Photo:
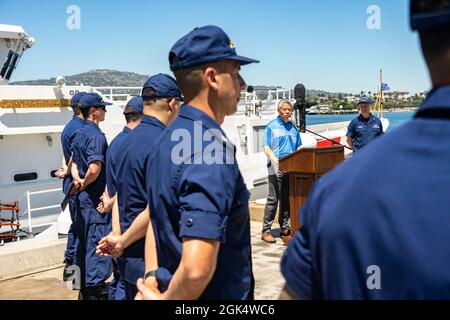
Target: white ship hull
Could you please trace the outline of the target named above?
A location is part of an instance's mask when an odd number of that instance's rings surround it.
[[[29,223],[27,191],[31,192],[30,199],[30,206],[32,210],[41,208],[45,209],[31,212],[32,225],[40,225],[54,222],[61,211],[58,206],[63,197],[62,192],[57,190],[50,193],[32,194],[36,191],[59,189],[62,182],[50,174],[60,166],[62,154],[60,135],[64,126],[72,116],[70,108],[34,108],[0,109],[0,148],[2,156],[0,160],[0,201],[19,201],[23,226],[27,227]],[[246,183],[252,194],[252,201],[267,195],[267,176],[266,157],[262,150],[262,134],[267,123],[276,117],[276,102],[264,104],[258,115],[245,113],[245,102],[241,103],[236,114],[227,118],[222,126],[228,137],[237,147],[237,160]],[[0,86],[0,96],[2,100],[47,99],[69,99],[74,91],[97,91],[90,87],[66,87],[60,88],[48,86],[23,87],[18,86]],[[113,106],[109,107],[105,121],[100,124],[109,142],[121,131],[124,125],[123,108],[124,102],[114,102]],[[326,124],[307,127],[311,130],[330,138],[338,139],[340,143],[346,143],[344,139],[347,123]],[[25,173],[37,173],[37,180],[18,182],[14,181],[15,175]],[[315,147],[318,141],[311,134],[301,134],[305,146]],[[59,228],[60,232],[66,230],[70,222],[66,215],[64,226]]]

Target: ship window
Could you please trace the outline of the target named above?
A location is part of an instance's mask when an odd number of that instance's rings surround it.
[[[50,174],[52,176],[50,177],[56,178],[56,174],[57,170],[52,170]]]
[[[258,153],[263,151],[263,139],[265,126],[254,126],[253,129],[253,142],[254,140],[253,147],[253,151],[254,153]]]
[[[14,181],[17,182],[21,182],[26,181],[35,180],[38,178],[38,174],[35,172],[29,172],[31,173],[26,173],[18,174],[14,175]]]
[[[10,65],[12,59],[14,55],[14,53],[11,49],[8,53],[7,59],[6,60],[0,72],[0,76],[3,77],[5,77],[5,75]]]

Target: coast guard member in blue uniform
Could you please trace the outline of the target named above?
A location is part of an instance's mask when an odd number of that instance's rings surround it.
[[[318,181],[299,215],[304,226],[296,234],[289,246],[282,261],[282,272],[288,284],[281,297],[307,299],[450,299],[450,250],[448,250],[450,221],[448,205],[448,195],[450,184],[450,3],[446,1],[425,1],[411,0],[411,24],[413,29],[419,31],[422,49],[431,77],[433,89],[412,120],[375,141],[344,163]],[[363,197],[354,196],[364,191]]]
[[[73,95],[71,99],[71,105],[74,114],[71,120],[65,126],[61,134],[61,143],[63,151],[64,162],[60,172],[66,173],[67,167],[72,156],[72,144],[76,135],[83,125],[84,121],[79,106],[79,102],[81,98],[85,93],[83,92],[78,92]],[[69,208],[71,220],[72,222],[68,231],[67,246],[64,256],[65,260],[64,259],[65,266],[63,274],[63,281],[67,281],[67,279],[71,273],[66,269],[71,265],[77,265],[76,256],[76,249],[78,241],[77,239],[76,222],[76,216],[75,197],[72,196],[69,203]],[[67,174],[58,175],[58,177],[63,178],[63,193],[66,194],[68,193],[73,181],[72,175],[69,173]]]
[[[370,142],[383,134],[383,127],[380,119],[377,117],[371,114],[371,106],[373,102],[370,98],[364,96],[360,98],[358,103],[360,110],[361,114],[356,118],[352,120],[348,127],[347,138],[347,143],[355,152],[359,151]]]
[[[237,55],[235,47],[223,30],[213,25],[195,29],[179,40],[172,48],[169,55],[170,66],[180,86],[186,104],[182,106],[178,118],[165,130],[157,144],[156,154],[148,161],[147,180],[149,195],[150,217],[154,228],[159,266],[168,270],[173,276],[166,291],[148,290],[141,278],[138,282],[138,299],[253,299],[254,285],[251,260],[249,213],[249,194],[235,159],[234,146],[229,142],[220,126],[225,117],[236,112],[241,90],[246,86],[239,73],[241,65],[258,61]]]
[[[77,229],[79,233],[79,244],[77,258],[79,262],[81,271],[81,285],[80,298],[87,299],[102,299],[105,291],[105,280],[110,276],[111,261],[109,257],[100,257],[95,255],[96,245],[101,238],[106,235],[108,222],[112,217],[108,214],[102,214],[97,211],[97,206],[106,186],[105,162],[107,143],[105,136],[98,126],[99,122],[105,120],[106,106],[112,104],[103,101],[101,97],[95,93],[87,93],[80,99],[80,108],[85,119],[83,127],[76,136],[73,146],[73,160],[76,167],[71,171],[75,174],[74,179],[80,191],[77,196]]]
[[[102,205],[101,210],[107,212],[111,210],[116,194],[116,188],[117,164],[117,160],[122,151],[123,144],[130,132],[140,124],[142,118],[143,108],[143,102],[142,97],[137,96],[130,99],[126,105],[123,112],[126,120],[126,125],[123,129],[111,142],[107,150],[106,159],[106,179],[107,191],[104,199],[106,200],[101,203]]]
[[[145,238],[149,224],[150,218],[148,210],[147,183],[147,170],[150,156],[156,147],[155,143],[168,124],[172,122],[178,114],[182,94],[174,78],[164,74],[158,74],[149,78],[144,85],[141,96],[144,100],[144,114],[141,124],[130,133],[119,157],[117,163],[117,187],[120,228],[123,234],[120,238],[108,237],[100,242],[99,249],[104,248],[101,243],[108,243],[107,249],[113,245],[113,250],[122,250],[123,254],[118,258],[119,274],[125,283],[126,293],[126,299],[130,300],[135,298],[137,292],[136,281],[145,274]],[[153,249],[152,257],[148,258],[150,271],[156,271],[157,267],[156,250]],[[165,173],[161,172],[152,179],[158,180]],[[154,247],[154,238],[151,234],[152,242]],[[149,279],[148,282],[152,282],[156,279]]]
[[[111,142],[107,150],[106,157],[106,190],[101,199],[100,206],[96,209],[101,213],[111,212],[116,196],[117,159],[124,151],[124,144],[129,133],[140,124],[142,118],[143,106],[143,101],[141,97],[137,96],[129,100],[124,109],[124,114],[126,121],[126,125],[123,129]],[[118,269],[116,260],[113,257],[112,261],[113,265],[113,280],[109,286],[108,290],[109,294],[108,300],[125,300],[126,296],[125,291],[125,285],[122,279],[120,279],[120,274]],[[107,226],[108,232],[112,232],[115,234],[120,235],[120,228],[118,218],[113,215],[111,218],[112,223]]]

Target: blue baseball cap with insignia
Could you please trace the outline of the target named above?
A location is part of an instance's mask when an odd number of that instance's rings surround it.
[[[417,31],[424,31],[432,29],[450,25],[450,1],[446,0],[439,0],[435,1],[425,0],[410,0],[410,21],[411,29]]]
[[[96,108],[99,107],[103,107],[108,105],[112,105],[112,103],[107,102],[103,101],[102,97],[96,93],[87,93],[83,95],[83,96],[80,100],[79,105],[80,103],[80,108],[85,109],[91,108],[92,107]]]
[[[126,114],[134,113],[132,114],[142,114],[143,112],[143,98],[139,96],[135,96],[137,97],[134,97],[127,102],[126,107],[131,107],[133,108],[133,112],[124,112],[124,116]]]
[[[82,97],[84,96],[85,92],[77,92],[72,96],[71,101],[70,103],[72,108],[79,107],[79,103]]]
[[[366,96],[363,96],[359,99],[358,104],[358,105],[361,104],[373,104],[373,100]]]
[[[176,80],[170,76],[165,74],[156,74],[158,75],[151,76],[145,83],[143,87],[142,93],[141,95],[144,100],[150,99],[163,98],[178,98],[182,100],[182,94],[180,89]],[[145,90],[147,89],[153,89],[151,90]]]
[[[226,33],[219,27],[212,25],[196,28],[176,42],[170,51],[169,56],[170,69],[174,71],[208,63],[216,62],[226,60],[233,60],[238,61],[242,65],[260,62],[257,60],[237,55],[235,46]]]

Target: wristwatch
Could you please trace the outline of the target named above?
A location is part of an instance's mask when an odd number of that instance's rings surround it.
[[[156,277],[156,271],[158,270],[152,270],[146,273],[145,274],[143,280],[144,278],[144,282],[147,278],[152,277]]]

